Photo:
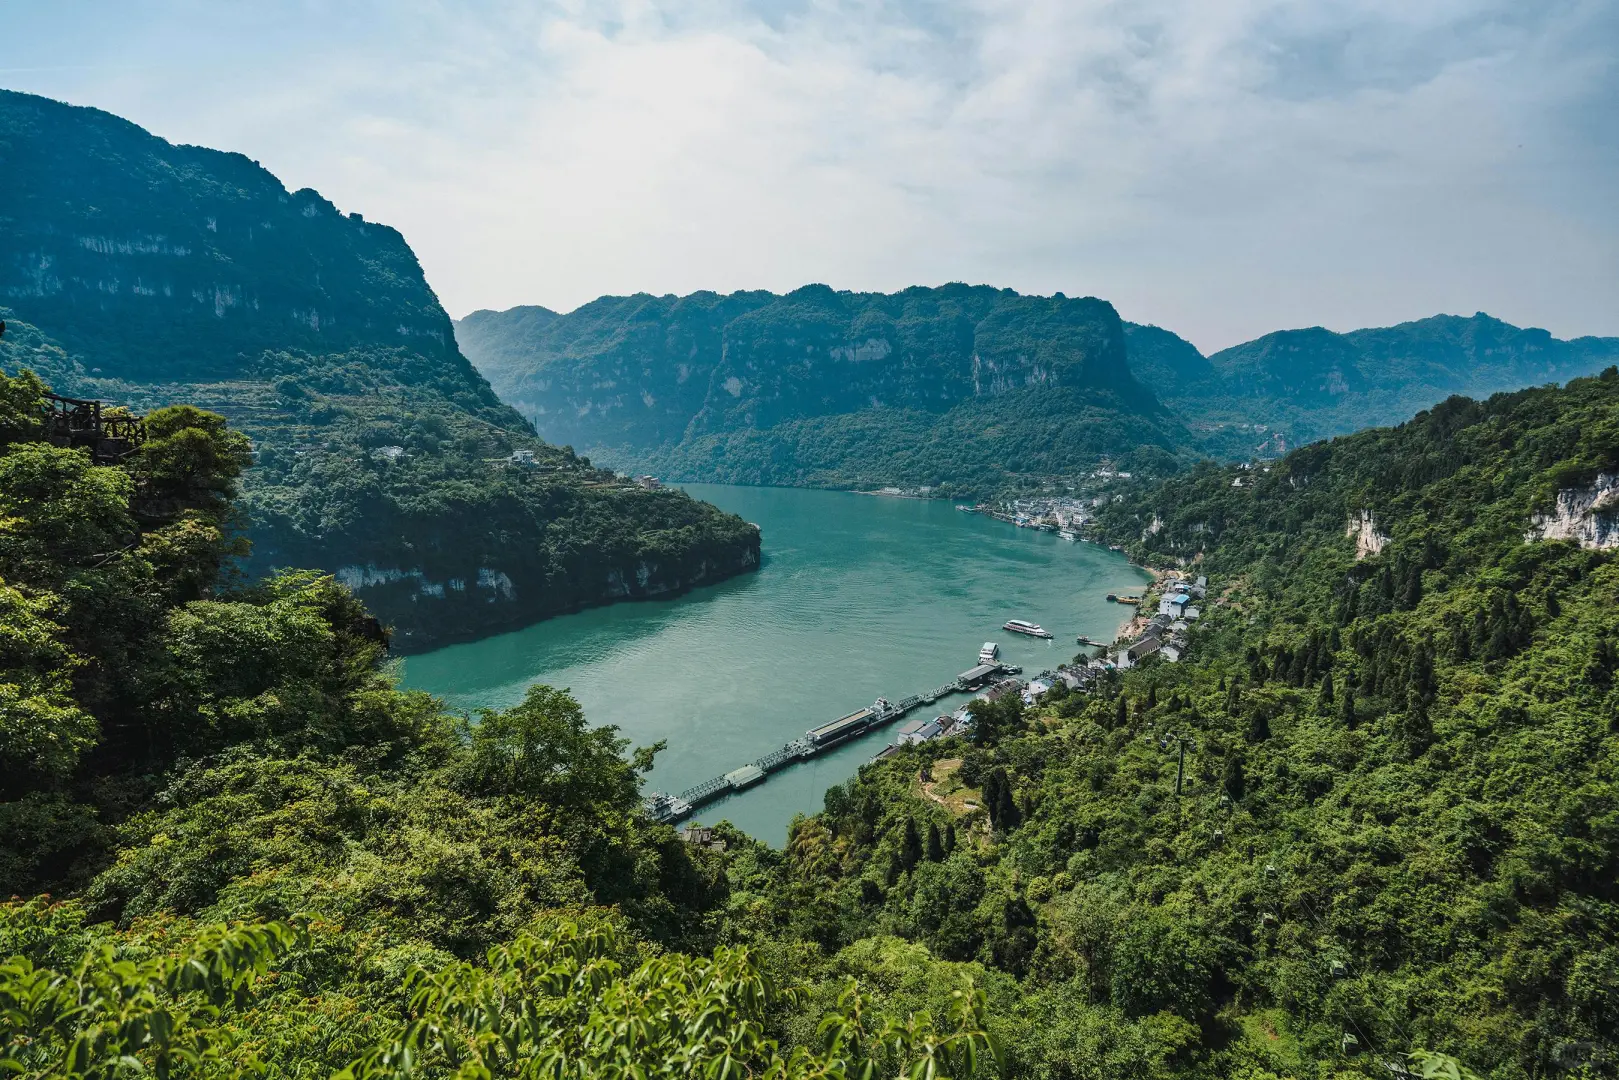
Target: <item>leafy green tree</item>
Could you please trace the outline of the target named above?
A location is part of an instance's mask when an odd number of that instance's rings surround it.
[[[784,1050],[765,1033],[773,1014],[801,995],[776,988],[745,949],[720,949],[710,959],[665,954],[628,971],[612,958],[623,948],[610,929],[563,924],[545,935],[526,935],[490,952],[486,969],[460,963],[437,971],[419,970],[411,976],[413,1019],[393,1042],[370,1052],[341,1074],[341,1080],[384,1080],[444,1069],[480,1076],[678,1077],[763,1075],[789,1080],[898,1074],[915,1077],[969,1077],[1000,1062],[999,1044],[984,1031],[984,994],[971,986],[953,992],[942,1028],[926,1012],[899,1019],[872,1015],[852,981],[817,1027],[817,1046]]]
[[[23,1075],[105,1080],[149,1071],[160,1077],[191,1075],[253,1076],[262,1066],[240,1048],[229,1024],[221,1022],[227,1009],[244,1006],[275,962],[297,942],[297,933],[285,924],[205,928],[183,951],[137,961],[118,958],[107,945],[91,950],[68,972],[38,967],[26,957],[15,956],[0,964],[0,1070]]]
[[[128,507],[133,485],[122,469],[94,467],[85,454],[40,443],[20,443],[0,457],[0,576],[15,586],[58,590],[113,562],[138,543],[139,535]]]
[[[23,369],[15,376],[8,376],[0,371],[0,450],[19,442],[28,442],[39,438],[48,412],[44,396],[46,389],[44,384],[32,370]]]
[[[899,864],[907,871],[913,869],[921,859],[923,854],[920,836],[914,818],[907,816],[903,827],[899,852]]]
[[[1112,1001],[1130,1015],[1144,1016],[1168,1009],[1192,1020],[1205,1013],[1211,1004],[1209,992],[1214,963],[1209,944],[1185,912],[1161,907],[1134,908],[1122,921],[1112,947],[1109,988]]]
[[[1001,738],[1015,734],[1022,729],[1024,721],[1024,706],[1021,696],[1015,693],[1003,695],[994,701],[981,697],[973,699],[967,706],[974,722],[973,741],[979,745],[992,745]]]
[[[1240,801],[1247,792],[1245,761],[1240,754],[1230,754],[1226,759],[1222,769],[1221,785],[1226,795],[1234,801]]]
[[[168,517],[188,509],[221,516],[228,509],[240,476],[252,463],[250,444],[244,435],[229,428],[224,417],[189,405],[174,405],[155,410],[145,417],[146,438],[133,457],[129,467],[139,486],[143,506],[156,510],[153,516]]]
[[[81,755],[96,743],[99,728],[94,718],[79,707],[72,695],[71,672],[85,662],[71,651],[62,640],[63,629],[48,617],[60,602],[49,592],[30,597],[0,582],[0,798],[14,797],[45,780],[62,780],[71,775]]]
[[[622,755],[629,743],[617,736],[615,727],[589,727],[577,701],[568,692],[540,684],[527,689],[523,702],[505,711],[482,709],[478,722],[467,731],[468,752],[457,770],[458,782],[470,793],[519,797],[536,799],[566,816],[593,817],[629,814],[639,805],[640,774],[650,768],[659,746],[638,749],[629,762]]]

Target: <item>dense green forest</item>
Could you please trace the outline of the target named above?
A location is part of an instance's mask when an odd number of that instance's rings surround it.
[[[807,287],[782,297],[764,292],[602,298],[565,315],[533,306],[473,313],[454,327],[458,342],[499,393],[555,441],[572,443],[600,459],[681,479],[826,487],[930,486],[947,495],[982,495],[1069,481],[1104,461],[1121,470],[1163,476],[1205,456],[1227,461],[1275,455],[1302,442],[1402,420],[1453,394],[1480,395],[1591,374],[1619,358],[1619,339],[1557,340],[1542,329],[1521,329],[1486,316],[1444,317],[1341,334],[1318,328],[1278,332],[1208,356],[1169,330],[1123,322],[1101,301],[1036,297],[960,284],[881,295]]]
[[[0,270],[0,367],[11,373],[30,367],[63,393],[100,398],[143,411],[183,402],[216,410],[253,441],[255,465],[244,474],[240,521],[254,542],[250,573],[291,565],[336,570],[398,633],[396,645],[410,649],[488,633],[589,604],[672,593],[756,567],[760,537],[747,523],[673,491],[643,491],[536,437],[529,423],[500,400],[456,348],[451,324],[400,233],[338,210],[312,190],[288,192],[273,175],[240,155],[170,144],[117,117],[24,94],[0,92],[0,213],[8,241]],[[533,455],[526,463],[508,462],[514,450]]]
[[[331,576],[294,571],[248,586],[220,574],[233,552],[231,490],[248,448],[215,414],[179,406],[151,416],[152,439],[122,468],[38,441],[39,383],[26,376],[0,383],[0,562],[5,650],[0,717],[0,894],[0,989],[0,1060],[26,1075],[215,1075],[880,1076],[1161,1077],[1613,1076],[1619,1068],[1619,707],[1613,475],[1619,471],[1619,370],[1478,402],[1455,398],[1401,426],[1305,447],[1267,466],[1205,466],[1110,503],[1099,528],[1148,563],[1194,566],[1212,585],[1183,663],[1146,662],[1088,692],[976,705],[974,739],[925,743],[862,770],[774,849],[721,826],[717,845],[690,845],[640,815],[639,779],[655,754],[592,726],[566,692],[536,686],[520,706],[467,721],[389,682],[380,627]]]
[[[846,951],[877,935],[896,935],[989,972],[991,1018],[1016,1076],[1385,1076],[1395,1074],[1609,1077],[1619,1072],[1619,630],[1619,521],[1613,495],[1619,464],[1619,369],[1565,387],[1446,402],[1400,426],[1308,446],[1264,467],[1204,465],[1184,477],[1131,489],[1107,505],[1097,537],[1126,545],[1142,561],[1208,575],[1213,590],[1184,662],[1149,662],[1104,681],[1101,691],[980,709],[977,744],[923,743],[828,793],[824,813],[797,823],[785,854],[787,877],[756,871],[749,888],[770,896],[776,932]]]

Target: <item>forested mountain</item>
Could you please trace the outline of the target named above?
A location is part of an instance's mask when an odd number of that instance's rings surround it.
[[[1374,426],[1396,424],[1456,393],[1475,397],[1592,374],[1619,359],[1619,338],[1554,339],[1546,330],[1518,328],[1479,312],[1470,318],[1442,315],[1394,326],[1337,333],[1318,327],[1277,332],[1202,358],[1188,342],[1156,327],[1127,327],[1132,370],[1166,402],[1188,417],[1195,430],[1218,431],[1245,425],[1264,433],[1281,432],[1285,446]],[[1240,453],[1245,442],[1233,440],[1233,448]]]
[[[257,569],[293,564],[336,570],[413,647],[494,630],[612,598],[673,592],[758,565],[758,535],[742,521],[674,492],[643,492],[536,438],[529,424],[497,398],[456,347],[451,325],[404,239],[390,228],[342,213],[312,190],[288,192],[275,177],[241,155],[170,144],[108,113],[3,91],[0,101],[0,317],[9,322],[0,357],[8,372],[31,365],[65,393],[98,397],[144,410],[180,400],[218,410],[252,438],[257,465],[246,474],[244,503]],[[533,462],[509,465],[503,461],[519,449],[533,452]]]
[[[1442,317],[1342,334],[1316,328],[1278,332],[1206,357],[1193,344],[1162,328],[1122,322],[1102,301],[1021,296],[1008,290],[951,285],[890,295],[841,293],[813,285],[784,296],[762,293],[605,297],[563,316],[539,306],[476,312],[456,324],[457,340],[498,392],[552,440],[582,448],[599,457],[688,479],[822,486],[926,484],[965,494],[1084,472],[1105,458],[1123,468],[1163,473],[1204,455],[1237,460],[1377,424],[1395,424],[1455,393],[1478,396],[1590,374],[1619,358],[1619,338],[1556,339],[1540,329],[1520,329],[1486,316]]]
[[[457,339],[506,400],[532,419],[547,439],[678,478],[834,486],[903,483],[985,489],[1022,475],[1052,475],[1092,468],[1099,460],[1162,466],[1190,442],[1184,430],[1129,373],[1122,324],[1111,306],[1100,300],[1035,297],[984,287],[912,288],[896,294],[848,293],[813,284],[782,296],[764,292],[602,298],[564,316],[535,308],[476,313],[457,323]]]
[[[1266,466],[1206,466],[1108,504],[1100,532],[1147,561],[1208,574],[1211,592],[1180,664],[1150,659],[1085,691],[974,704],[974,736],[913,745],[828,792],[822,813],[796,820],[781,852],[722,827],[698,844],[640,816],[637,787],[652,755],[589,725],[566,692],[536,686],[520,706],[466,723],[386,680],[377,625],[330,577],[292,572],[247,589],[220,579],[242,440],[208,412],[178,407],[151,416],[152,438],[121,467],[41,442],[38,383],[0,381],[0,891],[52,895],[0,904],[0,1065],[21,1075],[103,1077],[139,1068],[169,1076],[597,1076],[1330,1078],[1611,1076],[1619,1059],[1619,563],[1619,369],[1565,387],[1444,403],[1405,424],[1306,447]]]
[[[1081,694],[1059,687],[1029,710],[1012,698],[979,711],[978,744],[924,742],[828,794],[824,813],[796,824],[777,884],[779,926],[833,949],[858,950],[870,934],[900,934],[945,959],[974,960],[1019,981],[990,1000],[993,1027],[1012,1050],[1014,1075],[1256,1077],[1611,1076],[1619,1065],[1619,570],[1619,369],[1598,377],[1476,401],[1454,398],[1402,425],[1305,447],[1263,468],[1204,466],[1179,479],[1133,487],[1106,507],[1097,538],[1125,545],[1146,563],[1208,575],[1211,593],[1180,664],[1150,660]]]

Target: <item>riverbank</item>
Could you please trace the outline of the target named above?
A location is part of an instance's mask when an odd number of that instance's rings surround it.
[[[983,641],[998,640],[1005,661],[1036,673],[1071,660],[1075,634],[1103,637],[1116,627],[1118,612],[1103,599],[1109,589],[1142,587],[1148,579],[1118,553],[977,519],[937,500],[858,498],[847,492],[693,485],[690,493],[758,523],[770,539],[769,557],[759,571],[658,604],[615,605],[552,619],[520,631],[407,658],[404,685],[436,693],[457,709],[510,706],[535,681],[572,689],[593,724],[615,724],[637,746],[667,739],[646,787],[676,793],[762,756],[815,728],[877,700],[942,685],[973,666]],[[698,815],[706,823],[726,817],[756,837],[780,845],[793,812],[818,809],[827,788],[845,780],[894,736],[876,731],[774,776],[767,785],[730,796]],[[1029,618],[1059,633],[1061,641],[1038,641],[999,632],[1008,618]]]

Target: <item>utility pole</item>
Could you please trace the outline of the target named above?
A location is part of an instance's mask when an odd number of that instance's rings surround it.
[[[1177,798],[1181,797],[1183,788],[1184,777],[1185,751],[1186,742],[1184,737],[1178,737],[1177,741],[1179,750],[1176,789]]]

